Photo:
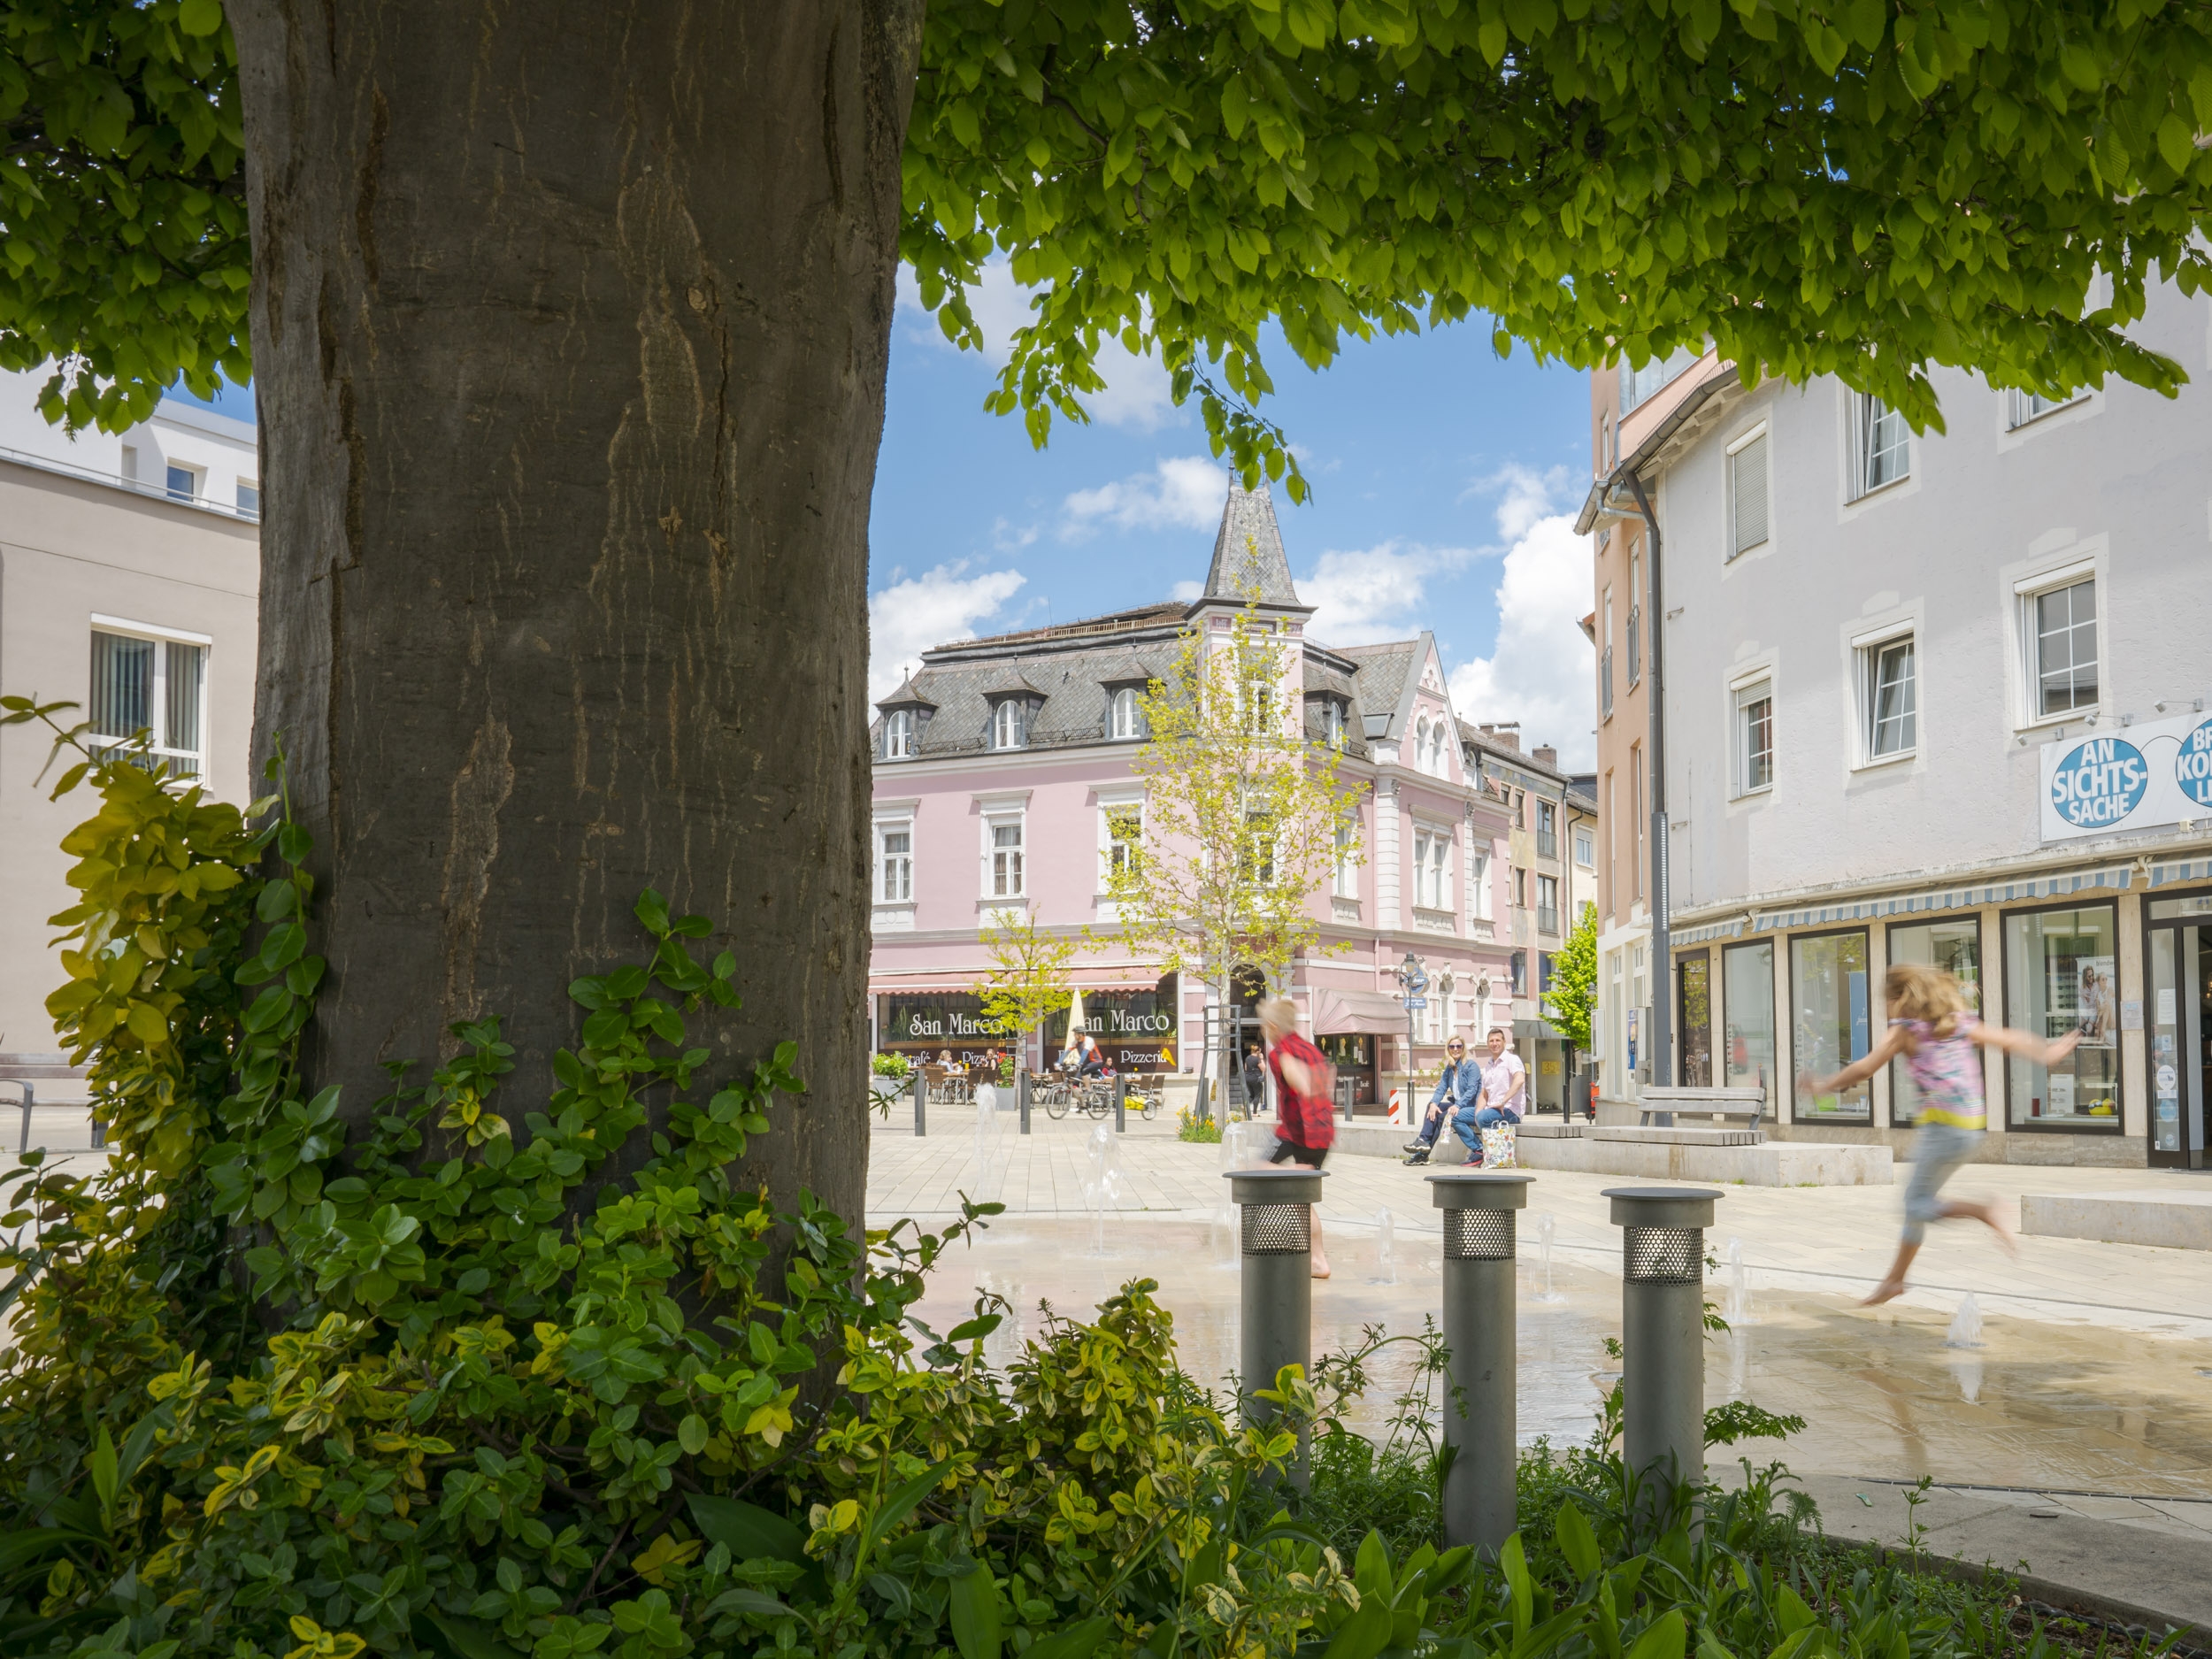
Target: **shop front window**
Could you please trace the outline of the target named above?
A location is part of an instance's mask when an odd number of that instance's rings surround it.
[[[1864,1056],[1870,1045],[1868,936],[1864,929],[1836,933],[1794,937],[1790,941],[1793,1064],[1798,1071],[1828,1075]],[[1797,1114],[1801,1118],[1871,1121],[1870,1081],[1863,1079],[1847,1090],[1815,1096],[1799,1104]]]
[[[1711,1087],[1711,1018],[1709,953],[1701,951],[1678,959],[1679,991],[1680,1082],[1683,1087]]]
[[[2118,1128],[2121,1121],[2118,1034],[2116,907],[2108,904],[2008,915],[2004,926],[2007,1023],[2049,1040],[2078,1030],[2082,1041],[2067,1058],[2048,1069],[2018,1055],[2007,1055],[2009,1122],[2016,1127]]]
[[[1724,1087],[1765,1089],[1769,1113],[1775,1112],[1778,1099],[1774,1081],[1776,1065],[1773,944],[1765,941],[1726,948],[1723,954]]]
[[[1977,918],[1896,926],[1888,933],[1889,960],[1892,964],[1909,964],[1932,967],[1950,974],[1961,986],[1969,1012],[1982,1013],[1980,981],[1980,928]],[[1917,1119],[1918,1098],[1907,1063],[1901,1057],[1889,1064],[1892,1125],[1909,1126]]]

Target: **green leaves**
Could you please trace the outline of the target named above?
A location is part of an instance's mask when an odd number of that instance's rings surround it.
[[[949,1581],[949,1602],[952,1628],[961,1659],[1000,1659],[1002,1640],[1001,1598],[997,1584],[987,1563],[966,1556],[954,1561],[956,1575]]]

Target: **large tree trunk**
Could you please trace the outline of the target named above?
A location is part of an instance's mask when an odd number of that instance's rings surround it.
[[[631,905],[647,885],[710,918],[739,961],[742,1012],[703,1014],[693,1033],[741,1061],[793,1037],[810,1092],[747,1162],[784,1199],[803,1185],[852,1217],[861,1213],[866,1161],[865,535],[892,320],[901,154],[919,35],[920,0],[645,0],[517,7],[484,0],[229,0],[242,60],[255,261],[253,323],[265,501],[257,751],[284,745],[296,810],[314,833],[328,980],[311,1041],[313,1081],[344,1085],[345,1116],[358,1122],[384,1085],[380,1062],[443,1056],[450,1022],[498,1013],[518,1052],[503,1103],[513,1121],[546,1097],[551,1052],[577,1040],[568,980],[643,954]]]

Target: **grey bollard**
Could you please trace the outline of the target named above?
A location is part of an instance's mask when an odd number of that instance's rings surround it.
[[[1125,1115],[1127,1080],[1125,1077],[1118,1075],[1115,1081],[1114,1093],[1114,1110],[1116,1132],[1119,1133],[1125,1132]]]
[[[1704,1230],[1712,1225],[1720,1192],[1703,1188],[1653,1187],[1605,1189],[1613,1224],[1624,1228],[1624,1455],[1628,1471],[1650,1481],[1701,1483],[1704,1478],[1703,1317]]]
[[[1253,1390],[1273,1387],[1281,1367],[1295,1364],[1311,1377],[1311,1210],[1321,1199],[1323,1171],[1295,1167],[1227,1171],[1233,1200],[1240,1208],[1240,1411],[1248,1421],[1266,1421],[1276,1414],[1274,1403],[1250,1398]],[[1304,1485],[1306,1442],[1302,1433],[1294,1480]]]
[[[1440,1496],[1446,1546],[1471,1545],[1480,1555],[1494,1557],[1517,1529],[1516,1211],[1526,1207],[1529,1174],[1453,1170],[1428,1175],[1434,1207],[1443,1211],[1442,1338],[1448,1351],[1443,1416],[1444,1441],[1451,1455]]]
[[[1196,1121],[1202,1124],[1209,1120],[1210,1102],[1210,1079],[1202,1075],[1196,1081],[1194,1098],[1194,1116]]]
[[[918,1065],[913,1072],[912,1087],[914,1112],[914,1133],[918,1138],[926,1136],[926,1078]]]
[[[1016,1087],[1018,1110],[1019,1133],[1025,1135],[1031,1133],[1031,1109],[1032,1103],[1031,1074],[1025,1070],[1018,1070],[1016,1073]]]

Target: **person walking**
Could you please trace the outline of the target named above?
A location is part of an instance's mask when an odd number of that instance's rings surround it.
[[[1869,1077],[1901,1053],[1920,1098],[1920,1110],[1904,1203],[1905,1219],[1897,1255],[1886,1276],[1861,1305],[1879,1305],[1906,1289],[1906,1273],[1924,1242],[1928,1222],[1947,1218],[1970,1217],[1989,1227],[2009,1255],[2018,1255],[2014,1234],[1995,1200],[1944,1200],[1940,1189],[1975,1148],[1986,1123],[1981,1048],[1996,1048],[2047,1067],[2065,1058],[2082,1039],[2079,1028],[2048,1042],[2016,1028],[1987,1025],[1967,1010],[1964,995],[1952,974],[1920,964],[1892,965],[1885,978],[1885,996],[1891,1019],[1883,1039],[1865,1056],[1825,1079],[1801,1071],[1795,1085],[1801,1097],[1835,1093]]]
[[[1263,1081],[1266,1067],[1257,1043],[1248,1047],[1241,1071],[1244,1096],[1245,1117],[1248,1120],[1257,1115],[1264,1096]]]
[[[1483,1081],[1479,1065],[1467,1056],[1465,1038],[1459,1033],[1454,1033],[1447,1044],[1447,1060],[1417,1136],[1403,1146],[1406,1164],[1425,1164],[1447,1122],[1478,1096]]]
[[[1509,1034],[1502,1026],[1492,1026],[1487,1034],[1488,1062],[1483,1067],[1480,1096],[1471,1104],[1462,1108],[1452,1118],[1454,1132],[1469,1148],[1468,1165],[1478,1166],[1483,1163],[1479,1131],[1503,1124],[1519,1125],[1526,1094],[1526,1068],[1510,1047]]]
[[[1329,1063],[1316,1047],[1296,1030],[1296,1004],[1286,996],[1263,1000],[1257,1010],[1267,1049],[1266,1064],[1278,1087],[1277,1141],[1269,1160],[1271,1164],[1291,1161],[1317,1171],[1324,1164],[1335,1136],[1333,1103],[1328,1097]],[[1317,1279],[1331,1278],[1317,1210],[1311,1217],[1311,1275]]]

